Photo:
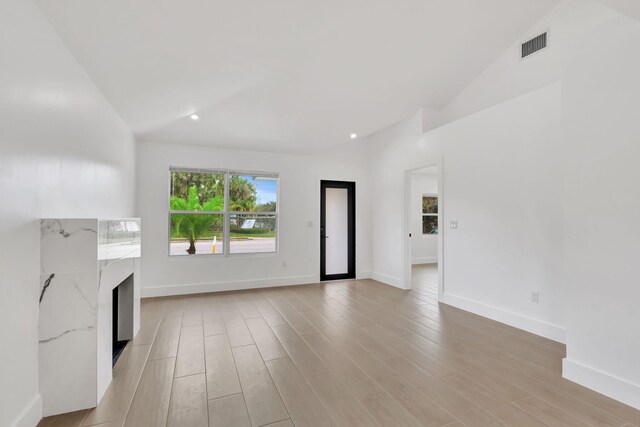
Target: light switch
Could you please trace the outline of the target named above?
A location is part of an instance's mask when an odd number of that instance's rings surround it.
[[[310,228],[314,227],[313,226],[313,221],[308,221],[307,223],[307,227]]]
[[[452,230],[458,229],[458,221],[451,221],[450,224],[450,229],[454,229]]]

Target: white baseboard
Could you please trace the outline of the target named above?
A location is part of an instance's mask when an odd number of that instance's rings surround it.
[[[319,283],[319,277],[313,276],[293,276],[289,277],[285,277],[266,279],[205,283],[176,285],[152,287],[141,287],[141,297],[143,298],[182,295],[215,292],[239,290],[264,288],[282,286],[297,285],[315,283]]]
[[[581,385],[640,410],[640,385],[628,381],[619,377],[572,360],[568,358],[563,358],[563,377],[569,380]]]
[[[42,399],[40,394],[37,394],[21,412],[13,422],[8,427],[36,427],[42,418],[43,412]]]
[[[371,278],[375,280],[401,289],[405,289],[404,284],[402,279],[384,274],[375,272],[371,272]]]
[[[438,263],[438,257],[418,257],[412,259],[412,265],[421,264],[429,264]]]
[[[514,327],[561,343],[566,343],[566,329],[560,326],[556,325],[506,310],[445,292],[442,301],[447,304]]]

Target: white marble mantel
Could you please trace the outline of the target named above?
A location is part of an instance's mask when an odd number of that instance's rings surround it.
[[[120,338],[132,339],[139,329],[140,291],[139,263],[141,236],[139,219],[41,219],[41,279],[39,297],[39,379],[44,415],[48,416],[97,406],[111,381],[112,365],[112,290],[132,275],[132,280],[126,281],[126,287],[133,287],[127,294],[131,301],[128,321],[124,322],[125,328],[119,331]]]

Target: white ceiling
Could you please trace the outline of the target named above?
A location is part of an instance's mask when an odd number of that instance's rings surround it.
[[[604,4],[628,16],[637,20],[640,20],[640,2],[637,0],[599,0]]]
[[[352,131],[364,137],[409,115],[422,106],[441,108],[559,0],[230,0],[35,0],[84,68],[139,139],[271,151],[318,152],[348,140]],[[187,117],[195,111],[201,116],[197,123]]]

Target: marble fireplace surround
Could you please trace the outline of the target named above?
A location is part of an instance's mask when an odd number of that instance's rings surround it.
[[[112,290],[124,282],[126,290],[118,299],[125,315],[119,315],[118,339],[133,339],[139,328],[140,306],[140,253],[141,235],[140,220],[136,218],[118,219],[41,219],[41,278],[39,296],[39,379],[44,417],[94,407],[99,403],[112,379]]]

